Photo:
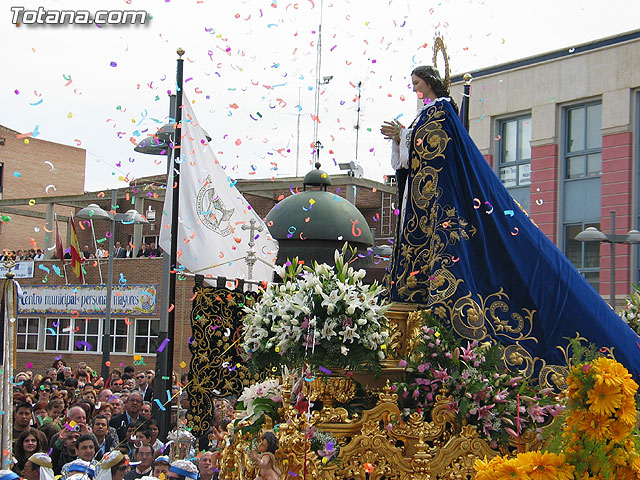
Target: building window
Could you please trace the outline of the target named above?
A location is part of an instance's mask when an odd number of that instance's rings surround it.
[[[588,227],[594,227],[600,230],[600,223],[583,223],[581,224],[565,225],[565,254],[572,263],[594,288],[598,293],[599,289],[599,274],[600,242],[582,242],[575,240],[576,235]]]
[[[52,351],[69,351],[71,337],[70,318],[46,318],[45,343],[45,350]]]
[[[95,318],[86,318],[82,319],[74,319],[75,328],[73,335],[73,351],[87,351],[98,352],[99,348],[98,342],[99,334],[99,320]]]
[[[112,318],[110,322],[111,348],[111,353],[127,353],[128,341],[128,332],[129,330],[128,319],[114,319]]]
[[[157,319],[137,319],[136,322],[134,346],[134,353],[139,354],[149,354],[156,353],[158,346],[157,338],[158,340],[159,320]]]
[[[567,140],[565,158],[566,156],[566,179],[572,179],[589,177],[601,175],[601,123],[602,107],[599,103],[569,108],[567,112]]]
[[[499,140],[499,156],[498,169],[500,180],[512,196],[525,210],[529,210],[530,204],[531,160],[531,116],[525,116],[501,121],[499,125],[500,136]]]
[[[20,318],[19,316],[17,323],[17,350],[38,350],[39,328],[39,318]]]

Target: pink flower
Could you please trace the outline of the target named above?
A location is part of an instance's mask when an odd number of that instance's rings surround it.
[[[515,437],[519,436],[517,434],[512,428],[508,427],[504,427],[504,431],[508,433],[510,435],[514,437]]]
[[[491,409],[496,405],[492,404],[490,405],[486,405],[481,407],[477,409],[477,413],[478,419],[488,419],[492,417],[491,413]]]
[[[544,408],[539,406],[539,404],[536,404],[529,406],[527,410],[530,416],[535,422],[540,423],[544,422],[545,418],[546,412]]]
[[[446,367],[445,369],[440,368],[442,369],[436,370],[434,371],[434,375],[436,379],[441,381],[444,382],[452,377],[448,374]]]
[[[405,368],[408,364],[406,360],[401,360],[398,362],[398,366],[402,368]]]
[[[520,376],[516,376],[518,377],[514,377],[507,382],[506,383],[507,386],[514,386],[523,378]]]
[[[460,356],[460,358],[466,361],[470,361],[474,359],[475,359],[475,353],[472,348],[468,341],[468,343],[467,348],[462,347],[462,353]]]
[[[507,390],[499,390],[494,397],[494,401],[498,403],[503,403],[507,401],[508,394]]]
[[[496,430],[490,422],[486,422],[483,426],[483,430],[484,434],[490,437],[490,431],[496,431]]]

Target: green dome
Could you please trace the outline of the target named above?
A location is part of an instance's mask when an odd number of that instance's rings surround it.
[[[303,181],[303,185],[318,186],[328,186],[332,185],[331,179],[327,173],[323,171],[319,169],[312,170],[306,174]]]
[[[295,240],[307,239],[312,240],[323,240],[354,243],[367,247],[373,245],[373,239],[371,231],[363,215],[353,204],[338,195],[329,192],[316,190],[303,192],[289,196],[278,203],[269,213],[266,218],[268,227],[273,237],[280,241]],[[321,171],[317,170],[308,173],[307,177],[312,173]]]

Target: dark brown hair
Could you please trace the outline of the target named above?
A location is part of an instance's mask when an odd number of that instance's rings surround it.
[[[439,72],[433,66],[418,66],[410,73],[417,76],[426,82],[434,92],[437,98],[442,97],[449,97],[451,98],[450,102],[457,115],[459,113],[459,109],[455,101],[451,96],[449,90],[440,76]]]

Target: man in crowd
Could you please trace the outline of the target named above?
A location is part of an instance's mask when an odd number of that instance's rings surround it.
[[[152,257],[159,257],[163,254],[162,253],[158,247],[157,249],[155,243],[151,242],[150,247],[148,250],[148,255],[145,256]]]
[[[151,420],[152,416],[152,406],[151,402],[147,401],[144,401],[140,412],[141,416],[142,416],[147,420]]]
[[[148,248],[146,244],[144,242],[141,246],[141,247],[136,256],[138,258],[144,257],[148,257]]]
[[[213,452],[205,451],[200,457],[198,464],[199,476],[199,480],[212,480],[214,476],[213,463]]]
[[[133,421],[127,426],[125,434],[125,439],[121,441],[121,445],[123,452],[127,454],[130,458],[134,458],[135,453],[137,446],[141,445],[142,441],[147,438],[144,433],[140,433],[143,426],[143,421]]]
[[[148,378],[145,372],[143,371],[137,373],[135,377],[137,385],[137,389],[141,394],[143,396],[143,400],[148,402],[152,401],[153,397],[153,389],[150,387]]]
[[[93,254],[90,252],[89,247],[88,245],[84,245],[82,251],[82,256],[84,259],[88,259],[92,258]]]
[[[90,473],[89,469],[98,463],[95,458],[95,454],[97,447],[97,443],[94,436],[91,434],[85,434],[79,436],[76,440],[75,445],[75,449],[77,457],[76,459],[66,464],[62,467],[61,472],[63,479],[69,476],[74,472]]]
[[[27,461],[23,470],[22,475],[25,480],[54,480],[54,476],[52,462],[51,458],[45,453],[39,452],[33,454]]]
[[[127,427],[132,421],[139,421],[144,419],[139,414],[142,405],[143,399],[141,395],[138,391],[134,391],[129,394],[124,406],[125,410],[124,414],[114,416],[110,422],[110,426],[115,428],[119,437],[119,441],[124,440],[126,435]]]
[[[152,447],[148,444],[141,444],[136,450],[134,456],[134,460],[139,463],[136,467],[125,474],[124,480],[136,480],[151,474],[154,452]]]
[[[126,258],[126,250],[122,247],[120,242],[118,240],[115,244],[114,258]]]
[[[76,444],[76,440],[80,437],[80,433],[77,431],[64,430],[54,436],[51,442],[52,447],[50,451],[55,475],[61,475],[63,466],[77,459]]]
[[[110,389],[106,388],[101,390],[98,394],[96,398],[96,401],[102,404],[104,404],[108,403],[110,398],[113,396],[113,392]]]
[[[97,441],[99,454],[99,458],[116,447],[117,442],[109,433],[108,419],[106,415],[100,414],[93,418],[92,429]]]
[[[166,480],[168,471],[170,467],[169,458],[167,455],[160,455],[154,460],[153,465],[153,476],[161,480]]]
[[[24,401],[17,404],[14,408],[13,419],[13,430],[14,450],[15,448],[15,441],[21,433],[29,429],[32,419],[32,408],[30,404]]]

